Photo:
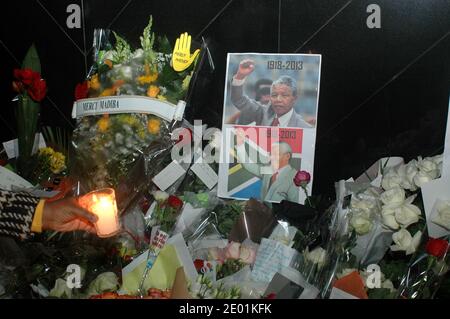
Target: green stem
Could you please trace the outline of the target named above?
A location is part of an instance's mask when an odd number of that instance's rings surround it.
[[[19,98],[17,113],[18,143],[19,149],[19,153],[17,165],[18,171],[25,179],[29,179],[31,172],[30,167],[31,167],[30,163],[37,129],[37,125],[39,114],[39,103],[35,102],[27,95],[21,95]]]
[[[302,188],[306,196],[306,200],[308,204],[311,208],[315,208],[314,207],[311,202],[307,191],[306,187],[302,186]]]

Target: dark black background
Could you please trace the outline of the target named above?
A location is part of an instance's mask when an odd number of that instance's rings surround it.
[[[198,41],[203,36],[208,42],[216,69],[197,86],[188,115],[192,119],[201,119],[211,126],[220,127],[227,52],[322,53],[322,67],[316,152],[314,193],[333,193],[333,181],[352,176],[356,177],[381,156],[403,156],[407,160],[419,155],[426,156],[443,152],[445,127],[449,98],[450,60],[450,0],[193,0],[189,1],[165,0],[152,1],[146,0],[18,0],[2,2],[0,25],[0,109],[1,141],[16,138],[11,85],[13,68],[18,67],[31,43],[36,44],[41,60],[43,77],[47,80],[49,88],[48,97],[42,103],[41,124],[71,128],[74,124],[70,119],[74,86],[84,79],[90,64],[93,29],[98,27],[111,28],[124,36],[135,45],[151,13],[154,18],[154,32],[165,34],[173,41],[182,31],[190,32]],[[81,4],[84,11],[84,29],[67,29],[67,6],[72,3]],[[366,24],[368,5],[374,3],[381,7],[381,29],[369,29]]]

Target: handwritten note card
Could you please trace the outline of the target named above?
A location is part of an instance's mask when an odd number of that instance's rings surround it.
[[[252,279],[256,281],[266,282],[269,283],[272,279],[274,275],[282,269],[282,267],[288,267],[292,259],[297,251],[279,242],[269,239],[263,238],[259,247],[257,254],[257,256],[252,274]]]

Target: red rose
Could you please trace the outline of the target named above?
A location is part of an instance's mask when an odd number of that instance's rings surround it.
[[[194,262],[194,265],[197,271],[201,271],[200,270],[203,266],[204,265],[204,261],[200,259],[196,259]]]
[[[426,246],[426,252],[429,254],[438,258],[444,257],[448,249],[448,245],[449,245],[447,241],[442,239],[438,239],[430,238],[427,243]]]
[[[36,79],[40,79],[41,76],[40,76],[39,72],[35,72],[31,69],[28,68],[24,69],[15,69],[14,72],[14,77],[21,82],[26,85],[31,85]]]
[[[306,171],[298,171],[295,176],[293,180],[294,184],[299,187],[304,187],[309,183],[311,179],[311,175]]]
[[[170,195],[168,199],[168,203],[170,207],[177,209],[181,208],[183,205],[183,204],[182,200],[175,196],[171,195]]]
[[[35,79],[30,86],[27,91],[30,96],[34,101],[39,102],[45,97],[46,93],[46,81],[42,79]]]
[[[76,100],[83,99],[88,97],[88,91],[89,89],[87,80],[82,83],[80,83],[76,85],[75,92],[75,98]]]

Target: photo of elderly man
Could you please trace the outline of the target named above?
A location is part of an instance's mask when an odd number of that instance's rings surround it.
[[[285,200],[295,202],[299,202],[299,188],[294,185],[293,180],[296,174],[297,170],[290,165],[290,161],[292,157],[292,148],[288,143],[280,141],[272,143],[270,154],[270,164],[260,164],[251,162],[245,148],[245,132],[241,129],[236,129],[236,153],[237,159],[244,169],[262,180],[261,193],[260,197],[262,201],[273,202],[278,202]]]
[[[258,126],[275,126],[284,127],[311,128],[312,126],[303,119],[302,116],[295,111],[294,106],[298,98],[298,91],[296,79],[286,75],[280,77],[272,83],[270,91],[270,100],[268,104],[263,104],[246,96],[243,91],[243,86],[247,77],[254,71],[255,67],[254,61],[250,59],[243,59],[240,63],[237,71],[232,80],[230,90],[232,104],[240,111],[239,118],[239,123],[243,125],[253,123]]]

